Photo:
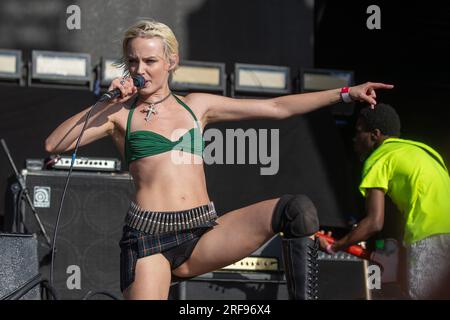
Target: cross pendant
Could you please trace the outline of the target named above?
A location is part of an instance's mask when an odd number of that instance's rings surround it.
[[[147,122],[149,121],[152,114],[157,114],[157,111],[155,107],[154,108],[154,104],[151,104],[150,107],[146,106],[144,110],[144,112],[147,112],[147,114],[145,118],[146,123]]]

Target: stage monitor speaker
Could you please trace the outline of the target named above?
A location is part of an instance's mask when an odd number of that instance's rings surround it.
[[[0,299],[14,292],[39,274],[37,247],[37,239],[31,235],[19,234],[0,233]],[[19,299],[21,300],[40,300],[40,286],[38,284]]]
[[[121,298],[120,285],[120,249],[118,244],[121,237],[124,218],[134,191],[134,187],[131,177],[127,174],[80,172],[73,172],[64,202],[56,240],[56,250],[54,265],[54,288],[61,299],[82,299],[89,292],[107,292]],[[24,171],[23,175],[33,203],[49,237],[53,239],[53,235],[63,189],[67,175],[67,171]],[[40,271],[43,277],[50,280],[51,254],[43,238],[39,237],[39,247]],[[27,204],[23,201],[22,205],[25,211],[25,226],[29,232],[40,232],[33,215]],[[96,295],[95,298],[103,299],[111,299],[104,295]]]

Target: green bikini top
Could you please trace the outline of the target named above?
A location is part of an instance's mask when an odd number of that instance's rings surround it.
[[[179,104],[181,105],[191,114],[195,121],[196,127],[192,128],[177,140],[176,141],[172,141],[162,135],[152,131],[142,130],[130,132],[130,124],[137,100],[132,104],[128,117],[126,130],[125,147],[125,157],[128,164],[135,160],[159,154],[173,150],[178,150],[192,153],[197,155],[202,156],[204,148],[204,143],[198,121],[192,110],[183,102],[177,96],[173,95]]]

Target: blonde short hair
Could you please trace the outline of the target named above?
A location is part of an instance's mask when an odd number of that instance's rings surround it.
[[[139,37],[148,38],[157,37],[161,38],[163,42],[164,56],[165,60],[170,62],[170,56],[173,54],[179,55],[179,45],[177,40],[172,30],[166,25],[160,22],[153,20],[140,20],[131,26],[125,31],[124,36],[122,42],[122,56],[119,65],[124,68],[126,73],[128,73],[127,52],[127,48],[129,41],[135,38]],[[171,74],[175,70],[177,66],[171,70]]]

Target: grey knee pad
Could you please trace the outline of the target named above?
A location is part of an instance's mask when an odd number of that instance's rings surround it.
[[[272,228],[275,233],[282,232],[285,238],[295,238],[309,236],[315,234],[319,229],[319,222],[316,208],[310,199],[304,195],[283,195],[278,202],[274,210],[272,221]]]

